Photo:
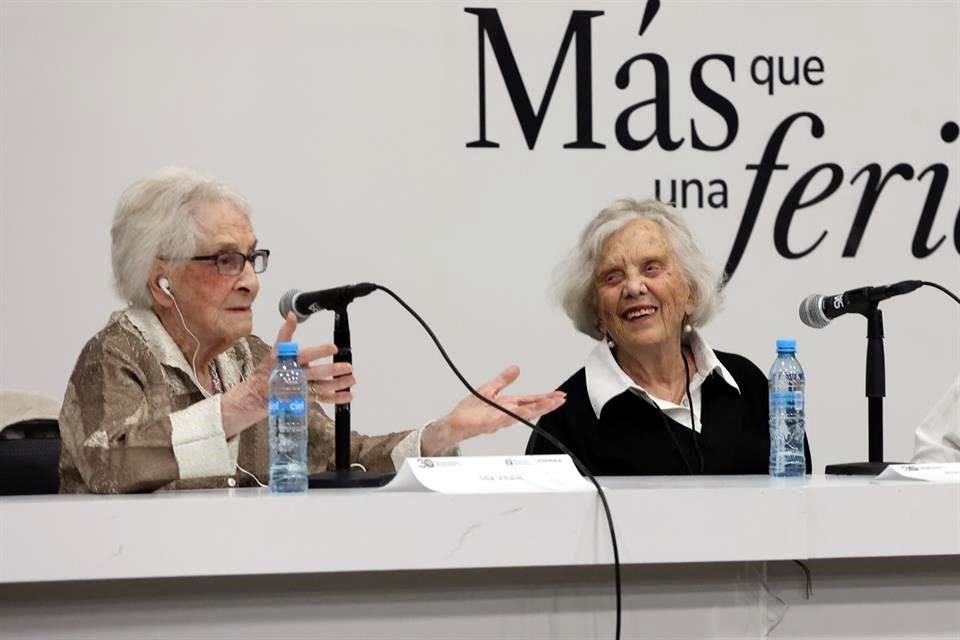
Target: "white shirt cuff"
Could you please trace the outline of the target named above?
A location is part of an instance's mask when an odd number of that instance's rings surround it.
[[[222,425],[221,401],[222,395],[218,394],[170,415],[173,451],[178,465],[180,479],[186,479],[233,475],[234,465]]]
[[[391,452],[391,459],[396,470],[399,470],[406,458],[411,458],[422,457],[422,435],[424,430],[431,425],[434,421],[430,421],[421,428],[411,432],[399,443],[394,448]],[[440,454],[440,456],[460,456],[460,450],[458,446],[453,446]]]

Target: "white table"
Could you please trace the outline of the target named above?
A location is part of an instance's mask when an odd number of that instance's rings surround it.
[[[305,496],[272,496],[260,489],[136,496],[59,496],[0,498],[0,637],[280,637],[561,638],[612,637],[614,605],[609,535],[596,494],[447,495],[375,491],[314,491]],[[818,476],[789,482],[754,476],[605,478],[624,565],[624,638],[759,638],[782,617],[771,638],[960,637],[960,485],[933,485]],[[814,597],[805,600],[803,574],[793,559],[805,560],[813,572]]]

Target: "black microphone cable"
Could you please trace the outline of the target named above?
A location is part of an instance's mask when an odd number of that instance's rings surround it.
[[[956,302],[960,305],[960,297],[959,297],[946,288],[936,283],[931,282],[927,281],[920,281],[921,285],[931,287],[937,289],[941,291],[950,297]]]
[[[689,475],[703,474],[705,469],[705,459],[699,443],[699,435],[695,428],[695,420],[692,396],[690,390],[690,377],[689,366],[683,352],[683,345],[681,345],[681,356],[683,361],[685,374],[685,393],[689,407],[690,417],[690,428],[692,432],[693,443],[696,455],[699,462],[699,471],[695,472],[693,467],[687,458],[672,428],[670,427],[665,414],[661,408],[654,402],[655,409],[656,408],[662,424],[673,442],[675,448],[682,460]]]
[[[454,364],[434,332],[415,310],[389,288],[375,283],[376,288],[385,292],[395,300],[418,321],[433,341],[445,361],[454,374],[470,393],[488,405],[493,407],[527,426],[539,435],[545,438],[562,452],[569,456],[580,471],[587,476],[596,489],[604,510],[610,534],[613,552],[616,596],[616,624],[615,639],[619,640],[621,627],[621,573],[619,553],[613,520],[605,493],[593,474],[573,453],[550,433],[479,393],[465,378]]]
[[[689,367],[686,358],[683,358],[685,373],[685,390],[690,412],[691,426],[693,433],[693,437],[694,447],[700,463],[699,470],[699,474],[703,475],[705,468],[705,462],[704,455],[700,447],[699,440],[700,436],[695,429],[695,420],[692,396],[690,390],[690,376]],[[701,416],[702,414],[702,390],[701,392]],[[681,356],[683,356],[682,349],[681,350]],[[702,423],[701,425],[701,433],[702,431]]]

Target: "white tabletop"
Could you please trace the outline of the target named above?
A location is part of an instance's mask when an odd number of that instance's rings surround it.
[[[591,493],[470,495],[391,493],[374,490],[315,490],[300,496],[271,496],[266,490],[241,489],[128,496],[49,496],[0,498],[0,583],[183,576],[409,570],[607,564],[613,560],[610,539],[598,497]],[[815,476],[796,480],[775,480],[765,476],[603,478],[616,526],[622,564],[899,556],[960,555],[960,484],[877,483],[868,478]]]

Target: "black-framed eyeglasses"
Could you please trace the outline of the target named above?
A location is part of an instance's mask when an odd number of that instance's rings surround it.
[[[189,259],[195,261],[209,261],[215,264],[219,273],[225,276],[235,276],[243,272],[246,263],[250,262],[255,273],[263,273],[268,265],[270,251],[266,249],[258,249],[246,255],[237,251],[222,252],[217,254],[202,256],[195,256]]]

